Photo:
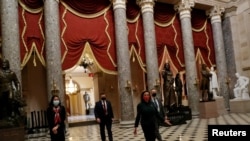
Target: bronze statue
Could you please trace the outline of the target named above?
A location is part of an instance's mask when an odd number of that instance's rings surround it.
[[[175,92],[173,84],[174,84],[174,79],[172,71],[170,69],[170,65],[169,63],[165,63],[164,68],[162,71],[162,76],[164,81],[163,84],[164,103],[165,110],[168,111],[169,111],[171,107],[176,106],[176,99]]]
[[[180,75],[181,74],[177,73],[175,79],[175,90],[177,94],[177,97],[178,101],[177,99],[178,107],[182,105],[182,88],[183,86],[181,78],[180,80]]]
[[[20,110],[20,108],[26,105],[24,101],[21,96],[21,91],[20,84],[16,75],[10,68],[9,61],[5,59],[3,59],[0,71],[0,120],[11,119],[15,119],[22,114]]]
[[[202,95],[202,101],[209,101],[211,100],[209,92],[210,82],[210,77],[212,77],[212,74],[211,74],[209,69],[206,64],[202,64],[202,68],[201,73],[202,76],[200,88]]]

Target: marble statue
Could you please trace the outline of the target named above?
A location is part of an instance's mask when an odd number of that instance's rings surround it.
[[[215,67],[211,67],[210,69],[210,73],[213,75],[210,77],[210,91],[213,95],[214,100],[215,99],[219,97],[218,95],[219,87],[217,77],[216,71],[215,73],[214,68]]]
[[[235,86],[233,90],[234,91],[234,95],[235,99],[250,99],[249,96],[248,86],[249,84],[249,78],[245,76],[242,76],[238,73],[234,74],[236,75],[237,79]]]

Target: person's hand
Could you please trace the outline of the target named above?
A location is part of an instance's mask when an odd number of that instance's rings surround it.
[[[137,133],[137,128],[135,126],[134,130],[134,134],[136,137]]]
[[[101,122],[100,118],[98,118],[96,119],[97,123],[100,123]]]
[[[165,118],[165,121],[164,122],[168,125],[172,125],[172,124],[169,119]]]
[[[54,126],[52,130],[54,134],[57,134],[57,130],[59,126],[57,124],[55,127]]]

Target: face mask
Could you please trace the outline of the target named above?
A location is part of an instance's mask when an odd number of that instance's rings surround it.
[[[100,99],[105,100],[106,100],[106,97],[103,97]]]
[[[54,106],[58,106],[60,102],[58,101],[60,100],[54,100],[53,103]]]
[[[152,96],[155,97],[156,97],[156,93],[153,93]]]
[[[143,99],[145,102],[149,102],[150,98],[150,96],[146,95],[144,97],[143,95]]]

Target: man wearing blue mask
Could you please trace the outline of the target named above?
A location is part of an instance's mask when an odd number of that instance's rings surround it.
[[[105,93],[101,93],[100,95],[101,99],[97,102],[96,101],[94,110],[96,121],[99,123],[100,129],[101,140],[104,141],[106,141],[105,132],[105,125],[108,133],[109,141],[113,141],[112,130],[111,131],[112,125],[112,124],[114,117],[111,102],[107,100],[106,99],[106,95]]]

